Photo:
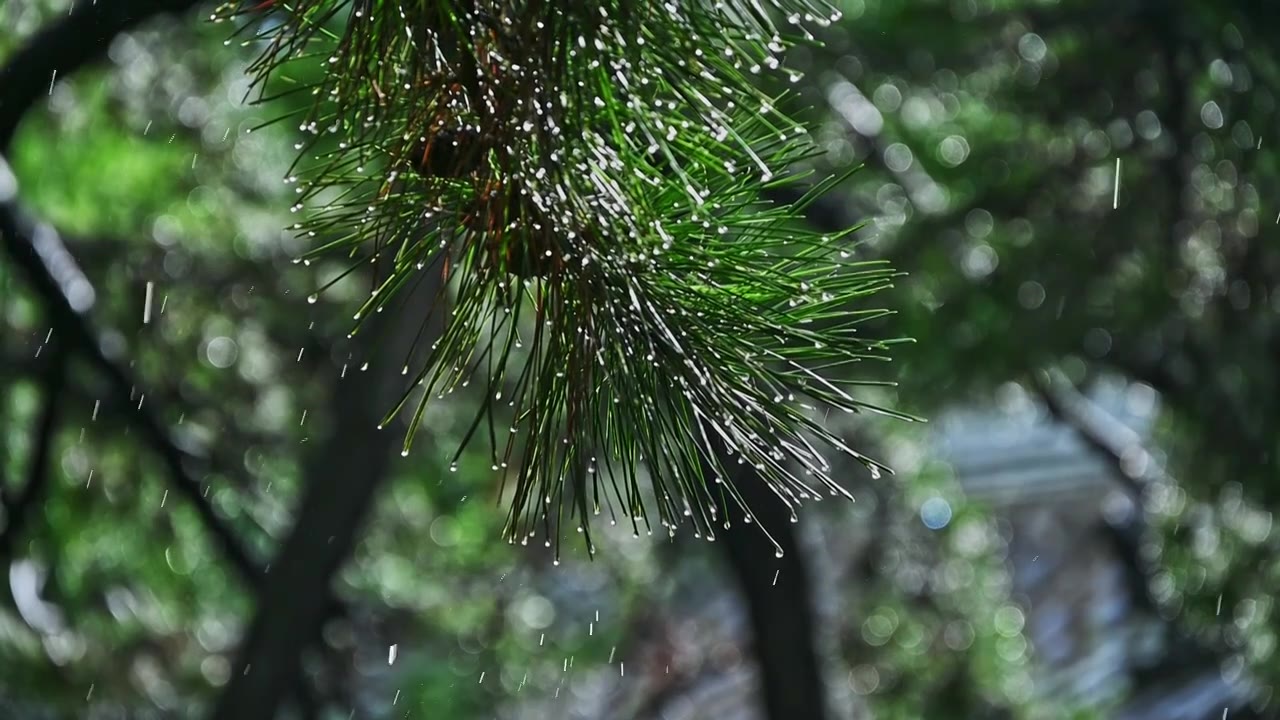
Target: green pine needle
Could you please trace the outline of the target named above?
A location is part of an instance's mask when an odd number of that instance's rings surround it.
[[[795,207],[763,202],[765,190],[803,180],[793,170],[818,154],[810,138],[759,90],[751,75],[776,68],[789,43],[773,19],[811,41],[804,24],[825,24],[837,16],[831,8],[798,0],[704,2],[697,0],[576,2],[543,0],[302,0],[255,6],[244,30],[265,48],[253,70],[259,100],[305,91],[315,96],[293,180],[300,182],[298,231],[326,239],[311,256],[345,253],[356,262],[391,260],[357,318],[379,310],[402,288],[430,272],[448,279],[423,324],[439,313],[444,326],[400,405],[388,417],[411,411],[407,454],[429,401],[474,383],[487,395],[458,450],[481,438],[503,478],[515,467],[506,534],[513,543],[541,535],[558,546],[559,529],[572,522],[590,539],[590,517],[603,513],[651,532],[654,518],[672,534],[685,517],[708,539],[731,519],[717,516],[717,494],[753,518],[727,476],[721,449],[757,473],[789,507],[826,493],[843,494],[819,448],[834,447],[878,471],[884,467],[846,446],[822,421],[829,410],[886,412],[854,397],[850,365],[885,358],[886,343],[860,336],[858,324],[886,312],[854,309],[896,276],[884,263],[848,261],[848,233],[826,237],[800,229],[803,205],[835,183],[821,183]],[[250,12],[228,5],[221,16],[244,16]]]

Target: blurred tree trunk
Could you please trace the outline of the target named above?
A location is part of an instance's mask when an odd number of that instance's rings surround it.
[[[737,465],[735,460],[726,463],[726,467],[738,468],[735,487],[756,517],[756,524],[743,524],[739,507],[721,505],[720,513],[732,520],[731,528],[718,533],[718,540],[747,604],[754,641],[753,648],[760,670],[760,681],[766,715],[771,720],[820,720],[826,717],[826,694],[815,643],[815,616],[809,574],[791,518],[791,510],[745,465]],[[783,551],[782,558],[776,557],[776,548],[759,526],[766,528]]]
[[[30,518],[37,514],[53,483],[50,470],[53,463],[53,446],[63,410],[64,395],[69,381],[67,375],[68,356],[62,348],[61,337],[53,340],[49,350],[49,358],[43,374],[43,405],[34,434],[34,440],[28,462],[27,478],[23,484],[15,487],[16,491],[11,500],[0,493],[0,570],[7,575],[11,563],[17,558],[20,538]],[[0,476],[0,492],[4,489],[4,479]]]
[[[427,272],[415,290],[405,295],[403,307],[374,315],[366,329],[376,336],[365,340],[364,346],[373,349],[367,372],[359,369],[361,361],[352,362],[341,380],[335,367],[335,387],[330,409],[332,430],[311,456],[305,473],[306,483],[294,526],[267,572],[255,617],[244,635],[232,675],[211,716],[220,720],[267,720],[274,718],[284,698],[302,684],[301,656],[318,639],[333,607],[332,580],[359,541],[359,531],[389,473],[392,459],[404,437],[399,425],[379,430],[379,423],[405,390],[405,378],[401,373],[425,319],[419,308],[429,307],[440,285],[434,273]],[[432,327],[418,346],[428,346],[435,333]]]

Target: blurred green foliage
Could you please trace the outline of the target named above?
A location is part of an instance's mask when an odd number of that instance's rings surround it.
[[[896,351],[889,405],[931,415],[952,402],[984,402],[1000,387],[1054,367],[1080,386],[1119,373],[1158,390],[1162,408],[1154,452],[1173,478],[1149,490],[1151,589],[1167,616],[1195,631],[1265,688],[1276,682],[1274,589],[1279,573],[1271,512],[1275,502],[1280,259],[1270,218],[1279,177],[1271,140],[1279,73],[1266,33],[1275,23],[1256,3],[845,0],[845,19],[824,36],[825,46],[792,52],[794,107],[828,151],[827,168],[868,167],[813,213],[867,222],[860,251],[911,273],[895,290],[884,332],[918,339]],[[311,304],[305,298],[342,267],[290,262],[308,244],[288,233],[292,188],[283,182],[298,139],[287,123],[258,129],[267,113],[241,105],[250,50],[225,42],[227,29],[191,20],[154,25],[115,43],[110,65],[54,82],[47,105],[22,130],[11,159],[25,202],[59,226],[99,293],[94,317],[145,383],[136,402],[153,404],[195,455],[211,500],[260,558],[287,530],[308,452],[341,421],[326,414],[331,362],[342,364],[355,301],[366,291],[355,276]],[[433,448],[399,464],[341,584],[353,614],[325,627],[326,654],[310,668],[334,696],[382,717],[404,708],[439,717],[553,717],[599,684],[625,685],[616,666],[655,614],[721,577],[709,569],[708,549],[685,537],[673,547],[608,527],[595,562],[572,556],[557,568],[543,549],[506,545],[483,451],[449,470],[447,451],[464,430],[473,395],[452,399],[428,416]],[[0,701],[33,704],[67,718],[122,709],[193,714],[227,681],[231,649],[253,601],[128,423],[132,408],[104,403],[100,378],[76,365],[55,447],[54,485],[20,540],[0,603]],[[1080,717],[1086,712],[1037,695],[1022,611],[1011,596],[1004,535],[985,509],[965,500],[947,466],[928,459],[925,429],[856,422],[848,431],[877,439],[900,475],[878,479],[845,469],[859,502],[817,508],[806,515],[837,578],[828,674],[835,694],[871,708],[877,718]],[[25,477],[44,395],[37,370],[49,323],[19,276],[0,264],[0,480],[9,494]],[[0,6],[0,58],[68,5],[34,1]],[[944,498],[953,515],[938,531],[920,523],[922,505]],[[162,310],[152,326],[140,323],[145,283],[154,282]]]
[[[1275,21],[1263,4],[1244,1],[1167,4],[1144,2],[904,2],[862,0],[845,4],[846,21],[823,48],[795,57],[794,64],[814,81],[801,87],[798,106],[813,108],[834,165],[865,161],[871,171],[854,176],[844,210],[868,221],[868,251],[909,272],[894,301],[893,330],[918,339],[897,354],[903,407],[927,414],[958,400],[982,402],[1006,383],[1020,383],[1034,394],[1033,375],[1058,369],[1083,390],[1110,374],[1154,387],[1162,404],[1152,460],[1163,468],[1124,466],[1136,476],[1169,476],[1149,487],[1144,508],[1153,527],[1141,557],[1153,565],[1149,586],[1163,614],[1227,657],[1227,678],[1252,677],[1266,699],[1276,678],[1273,656],[1277,626],[1267,588],[1276,581],[1276,537],[1271,531],[1280,421],[1274,365],[1280,345],[1280,255],[1273,237],[1278,158],[1267,131],[1274,127],[1280,66],[1272,42]]]

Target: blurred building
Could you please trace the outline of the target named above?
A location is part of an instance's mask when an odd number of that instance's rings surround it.
[[[968,497],[989,504],[1008,525],[1015,596],[1027,610],[1026,634],[1036,651],[1037,690],[1047,699],[1112,709],[1104,715],[1125,720],[1205,720],[1224,717],[1224,710],[1240,704],[1241,689],[1224,679],[1216,660],[1183,645],[1173,627],[1156,613],[1145,586],[1138,534],[1139,515],[1115,460],[1090,445],[1080,427],[1054,417],[1044,405],[1017,394],[995,411],[958,410],[939,422],[939,447],[954,469]],[[1096,423],[1089,431],[1120,446],[1131,439],[1144,440],[1149,434],[1155,410],[1154,392],[1142,385],[1104,384],[1082,400],[1091,414],[1076,421]]]
[[[1125,720],[1216,720],[1241,703],[1243,686],[1224,679],[1218,660],[1181,641],[1174,627],[1153,609],[1140,562],[1137,523],[1141,520],[1114,459],[1092,446],[1077,426],[1065,422],[1021,390],[1009,390],[992,409],[956,409],[932,423],[932,451],[950,463],[967,497],[993,509],[1008,537],[1014,599],[1026,610],[1025,632],[1034,649],[1035,690],[1047,706],[1098,707],[1101,716]],[[730,583],[699,582],[691,596],[677,599],[664,630],[651,632],[641,653],[668,659],[646,669],[646,676],[612,684],[581,716],[665,720],[760,720],[745,612]],[[1109,384],[1097,388],[1085,402],[1099,425],[1091,431],[1129,442],[1148,436],[1156,408],[1154,392],[1144,386]],[[846,707],[845,716],[872,717],[865,707]]]

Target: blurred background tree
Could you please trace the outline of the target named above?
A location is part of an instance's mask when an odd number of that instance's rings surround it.
[[[1275,118],[1277,61],[1266,39],[1274,22],[1260,3],[955,3],[858,2],[842,32],[799,64],[824,70],[801,104],[826,110],[830,162],[866,162],[876,169],[850,190],[850,210],[874,222],[869,246],[910,273],[894,305],[918,345],[902,356],[907,393],[928,388],[907,403],[914,410],[990,396],[1003,383],[1017,383],[1086,437],[1095,450],[1109,456],[1142,509],[1125,523],[1143,538],[1131,546],[1133,565],[1149,575],[1140,584],[1154,606],[1226,661],[1231,675],[1244,671],[1269,698],[1276,624],[1266,588],[1274,581],[1275,539],[1270,532],[1277,445],[1274,365],[1278,339],[1276,282],[1279,265],[1267,198],[1275,196],[1276,158],[1265,137]],[[1066,399],[1110,376],[1127,378],[1157,391],[1162,409],[1151,448],[1073,411]]]
[[[828,151],[818,169],[867,168],[808,212],[813,227],[830,232],[864,220],[858,253],[908,271],[891,298],[893,334],[917,338],[885,373],[905,383],[881,394],[885,404],[937,418],[959,408],[983,415],[1017,397],[1068,427],[1106,464],[1129,505],[1093,532],[1114,538],[1136,600],[1167,628],[1156,657],[1127,677],[1120,695],[1056,695],[1044,659],[1056,649],[1029,644],[1027,626],[1038,607],[1018,591],[1016,537],[1004,515],[972,496],[934,439],[945,428],[840,420],[838,432],[881,449],[899,475],[876,477],[856,464],[839,472],[858,503],[826,503],[803,512],[784,564],[762,545],[737,556],[685,537],[657,542],[605,527],[594,562],[569,554],[557,567],[546,553],[502,543],[486,451],[468,452],[449,473],[449,452],[470,425],[473,397],[432,406],[432,449],[394,463],[399,437],[373,433],[386,385],[335,382],[359,375],[370,350],[345,338],[366,286],[341,282],[310,304],[307,296],[346,269],[332,262],[291,263],[307,244],[287,231],[295,191],[286,179],[299,134],[285,122],[248,133],[280,111],[242,106],[248,55],[219,28],[190,15],[156,19],[115,38],[102,65],[39,80],[42,98],[4,151],[26,207],[58,231],[85,278],[59,277],[64,308],[8,254],[0,264],[0,557],[7,569],[0,599],[0,715],[19,717],[187,717],[207,712],[231,679],[236,642],[250,624],[260,581],[300,513],[304,489],[364,482],[375,499],[333,592],[285,598],[328,615],[319,637],[306,640],[302,676],[286,690],[291,714],[338,717],[719,717],[729,695],[753,718],[780,669],[803,673],[831,717],[1223,717],[1224,706],[1196,715],[1142,700],[1150,687],[1174,699],[1198,663],[1232,681],[1231,717],[1271,717],[1276,624],[1270,594],[1279,571],[1271,529],[1277,441],[1278,249],[1268,237],[1278,176],[1270,138],[1279,75],[1267,42],[1276,22],[1265,2],[851,0],[819,46],[791,50],[778,88]],[[1150,390],[1159,401],[1151,435],[1124,431],[1081,400],[1113,380]],[[40,31],[75,11],[69,3],[28,0],[0,6],[0,56],[5,64]],[[812,614],[809,633],[749,641],[750,611],[724,591],[738,588],[757,611]],[[329,537],[315,540],[295,562],[325,563]],[[12,115],[12,77],[0,73],[0,115]],[[141,323],[148,286],[154,297],[151,323]]]

